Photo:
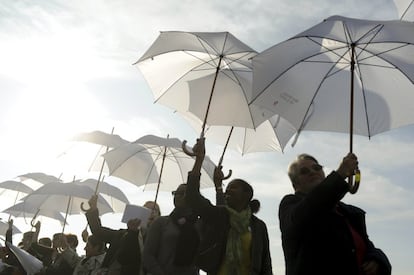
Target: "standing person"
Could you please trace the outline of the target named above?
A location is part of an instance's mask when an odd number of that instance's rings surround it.
[[[122,229],[116,230],[102,226],[99,216],[99,212],[97,206],[98,195],[93,195],[88,202],[90,207],[85,214],[87,218],[88,224],[91,230],[92,234],[104,242],[110,244],[102,263],[102,268],[107,270],[105,274],[112,275],[140,275],[142,271],[141,256],[142,245],[140,245],[139,229],[140,221],[138,218],[132,219],[127,222],[127,229]]]
[[[186,184],[180,184],[176,190],[172,192],[174,199],[174,209],[169,216],[162,216],[156,219],[149,228],[147,232],[144,248],[143,259],[144,270],[149,274],[154,275],[195,275],[199,274],[194,262],[195,255],[197,251],[199,242],[199,236],[196,225],[197,218],[192,209],[188,207],[185,199],[187,186]]]
[[[84,249],[86,254],[84,258],[81,259],[75,268],[73,275],[95,275],[99,274],[100,268],[102,264],[103,260],[105,256],[105,243],[95,236],[94,235],[90,235],[87,240],[86,245]]]
[[[391,274],[391,266],[385,254],[379,249],[375,248],[373,243],[369,240],[365,223],[365,213],[362,209],[344,203],[340,201],[348,191],[348,184],[344,179],[353,175],[358,166],[357,158],[354,154],[350,153],[343,158],[338,170],[331,172],[326,178],[322,167],[314,157],[306,154],[299,155],[296,160],[291,163],[288,169],[288,174],[296,194],[288,194],[281,200],[279,208],[279,215],[281,235],[286,267],[286,275],[314,274],[323,275],[386,275]]]
[[[226,204],[221,206],[213,206],[210,201],[202,196],[199,191],[201,166],[205,155],[204,138],[198,140],[192,151],[196,154],[196,159],[193,170],[189,173],[186,199],[188,203],[200,216],[204,224],[208,226],[210,232],[202,238],[197,262],[200,268],[212,275],[268,275],[272,274],[271,256],[270,256],[268,232],[264,222],[252,214],[250,207],[250,203],[253,196],[253,188],[245,181],[241,179],[233,179],[227,186],[225,193],[224,192]],[[222,174],[220,167],[215,169],[214,180],[216,187],[222,186],[223,172]]]

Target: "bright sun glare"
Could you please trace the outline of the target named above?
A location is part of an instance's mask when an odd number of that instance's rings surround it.
[[[24,156],[26,161],[30,161],[38,167],[42,162],[51,161],[63,150],[61,145],[80,132],[90,130],[91,125],[98,127],[100,121],[105,116],[105,112],[96,99],[88,92],[86,83],[92,79],[105,75],[105,69],[94,47],[82,33],[73,33],[66,31],[56,35],[48,33],[40,36],[38,34],[21,38],[10,39],[0,48],[8,49],[1,54],[4,71],[0,69],[0,73],[11,77],[18,82],[23,89],[19,90],[17,98],[9,109],[8,115],[4,118],[7,123],[7,128],[3,135],[9,145],[6,149],[11,159],[18,159]]]

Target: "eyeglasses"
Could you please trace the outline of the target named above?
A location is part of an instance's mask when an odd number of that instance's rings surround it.
[[[184,196],[185,195],[185,191],[172,191],[172,195],[174,196],[178,195],[176,196]]]
[[[301,175],[309,175],[307,174],[311,173],[311,170],[312,168],[313,171],[318,172],[322,170],[323,166],[322,166],[318,164],[314,164],[309,168],[311,168],[310,170],[308,167],[304,167],[300,168],[299,173]]]

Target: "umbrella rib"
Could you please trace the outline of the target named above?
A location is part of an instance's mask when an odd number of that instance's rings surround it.
[[[412,0],[402,14],[400,18],[400,20],[403,20],[404,17],[413,4],[414,2],[413,0]]]

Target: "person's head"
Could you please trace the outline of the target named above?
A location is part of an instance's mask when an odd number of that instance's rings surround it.
[[[249,205],[253,214],[255,214],[259,212],[261,205],[259,200],[255,199],[254,199],[250,201]]]
[[[68,242],[68,244],[71,248],[76,250],[76,249],[78,245],[78,240],[77,235],[73,234],[66,234],[67,244]]]
[[[33,241],[33,239],[35,232],[31,231],[28,231],[23,234],[22,243],[22,249],[26,250],[30,248],[31,244]]]
[[[45,246],[50,247],[52,246],[52,241],[51,239],[47,237],[42,237],[44,238],[40,238],[38,241],[38,243]]]
[[[52,246],[53,248],[57,248],[62,246],[64,241],[63,238],[65,237],[63,233],[56,233],[53,235],[52,242]]]
[[[292,183],[294,190],[306,193],[310,192],[313,188],[322,182],[325,178],[323,168],[313,156],[306,154],[300,154],[289,166],[288,171],[288,175]]]
[[[105,243],[98,238],[94,235],[93,234],[89,236],[86,244],[84,249],[86,253],[86,258],[99,255],[103,253],[105,249]]]
[[[175,191],[172,192],[172,193],[174,197],[174,206],[177,207],[184,207],[186,206],[186,202],[185,197],[187,185],[185,184],[180,184]]]
[[[241,211],[248,207],[251,200],[253,196],[253,189],[251,185],[245,181],[241,179],[233,179],[228,185],[225,192],[225,197],[227,205],[231,208],[237,211]]]
[[[161,216],[160,208],[158,204],[156,202],[152,201],[146,201],[143,206],[151,210],[151,214],[148,220],[148,222],[147,226],[149,226],[154,220],[160,216]]]

